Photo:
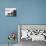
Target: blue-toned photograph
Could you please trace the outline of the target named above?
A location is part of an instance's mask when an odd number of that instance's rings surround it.
[[[0,46],[46,46],[46,0],[0,0]]]

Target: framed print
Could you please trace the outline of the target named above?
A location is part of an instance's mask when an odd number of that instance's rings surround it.
[[[22,40],[26,40],[37,41],[46,41],[46,25],[37,25],[25,24],[22,24],[18,25],[18,36],[19,40],[18,38],[19,42]]]

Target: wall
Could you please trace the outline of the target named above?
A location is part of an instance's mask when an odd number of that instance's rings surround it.
[[[0,44],[4,44],[8,43],[8,41],[7,37],[10,31],[11,32],[16,32],[16,34],[18,30],[17,29],[17,24],[46,24],[46,0],[0,0]],[[4,13],[4,9],[7,8],[8,8],[11,7],[17,8],[17,16],[15,17],[5,17]],[[16,41],[17,43],[17,40]]]

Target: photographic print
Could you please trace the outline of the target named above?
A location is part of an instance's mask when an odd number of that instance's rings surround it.
[[[19,24],[18,27],[18,41],[20,44],[20,46],[28,46],[26,45],[30,46],[35,43],[36,44],[38,44],[38,42],[40,46],[41,44],[40,43],[42,43],[43,45],[43,42],[46,42],[46,25],[37,25],[25,24]]]
[[[18,26],[22,29],[18,31],[21,31],[20,32],[20,38],[22,41],[22,39],[35,41],[46,41],[46,25],[21,25],[20,27],[20,25]],[[19,32],[18,32],[18,33],[19,33]]]
[[[16,8],[5,8],[5,16],[16,16]]]

